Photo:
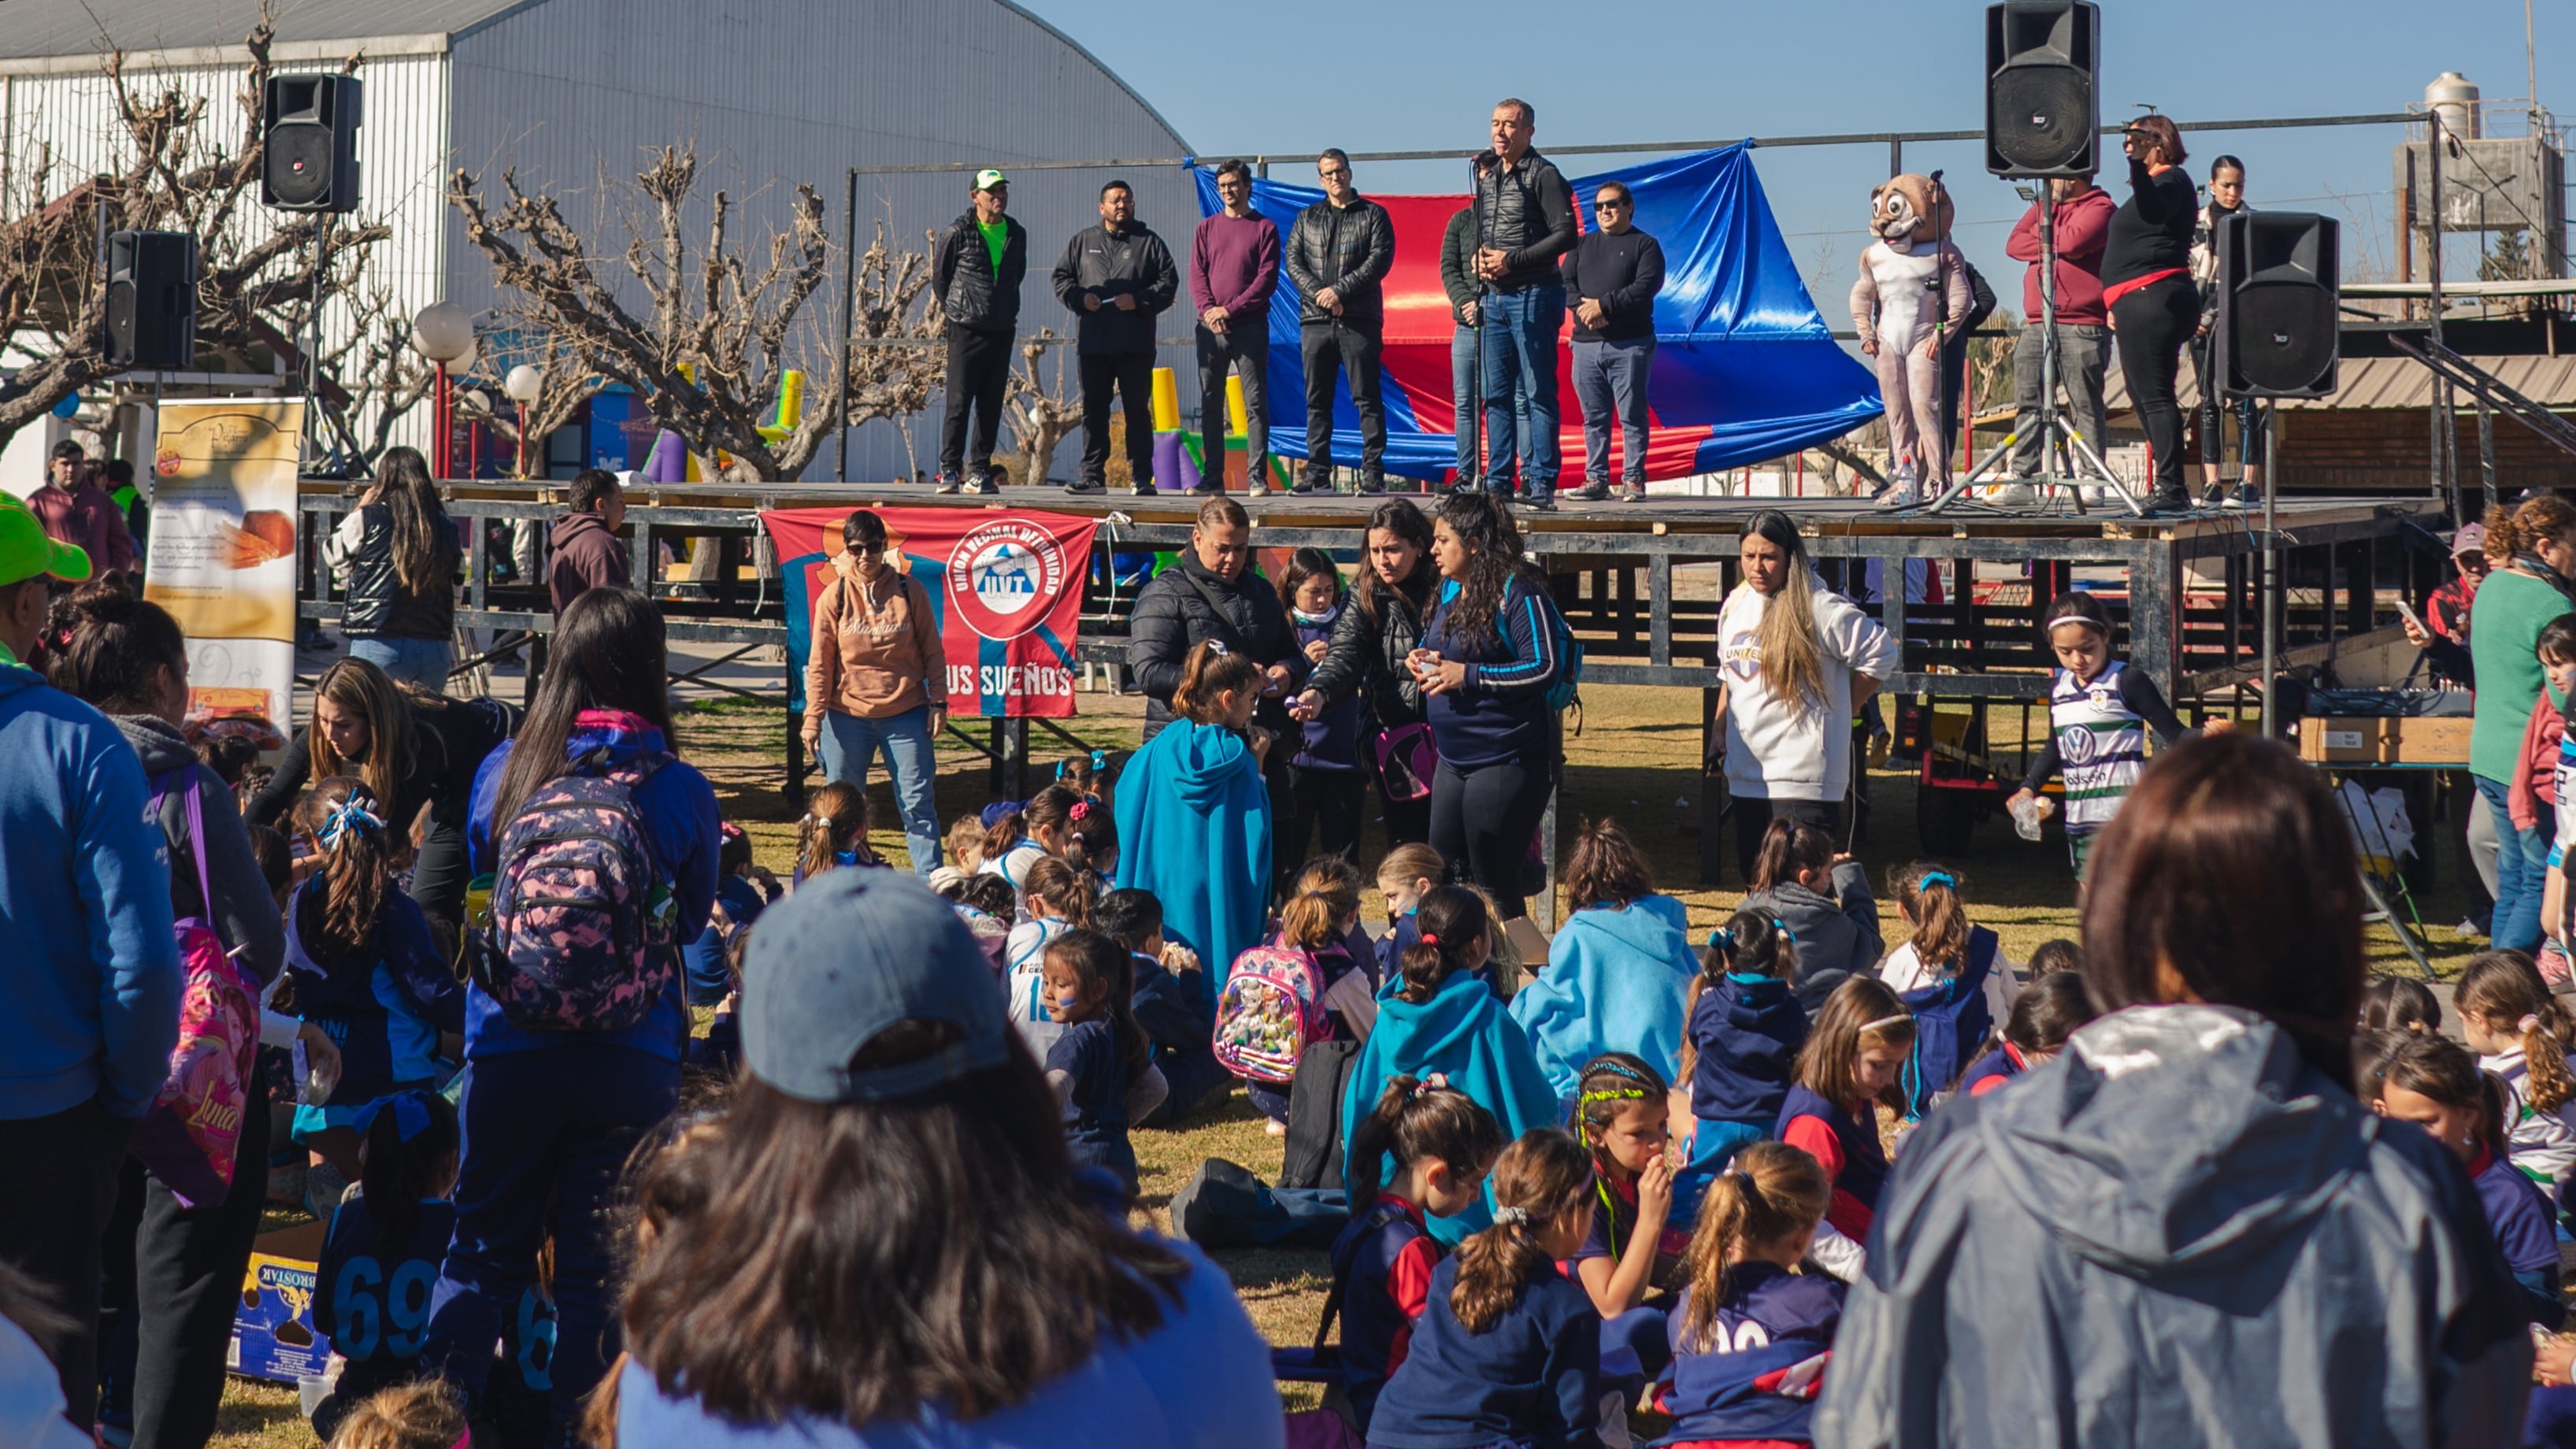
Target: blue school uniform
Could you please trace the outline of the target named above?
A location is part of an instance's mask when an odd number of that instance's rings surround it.
[[[2025,1060],[2009,1042],[2004,1042],[1975,1062],[1958,1080],[1957,1095],[1962,1097],[1982,1095],[2025,1073],[2028,1069]]]
[[[424,1343],[431,1299],[454,1225],[454,1205],[444,1198],[421,1201],[411,1233],[390,1251],[379,1247],[379,1225],[361,1190],[346,1197],[332,1216],[317,1268],[312,1309],[314,1326],[330,1341],[333,1350],[353,1364],[416,1363]]]
[[[1352,1217],[1330,1251],[1335,1281],[1341,1287],[1339,1363],[1342,1383],[1356,1424],[1365,1436],[1386,1382],[1406,1360],[1415,1326],[1427,1306],[1433,1274],[1444,1255],[1441,1245],[1428,1235],[1422,1208],[1393,1193],[1381,1193],[1368,1209]]]
[[[1419,926],[1415,911],[1408,910],[1394,919],[1387,934],[1376,941],[1375,950],[1379,967],[1378,978],[1382,991],[1388,982],[1400,981],[1402,952],[1419,942]]]
[[[1825,1161],[1835,1189],[1825,1220],[1854,1241],[1865,1241],[1890,1167],[1875,1130],[1875,1110],[1865,1125],[1845,1107],[1827,1102],[1802,1084],[1791,1085],[1777,1123],[1776,1136]],[[1809,1131],[1792,1127],[1801,1119],[1816,1121],[1830,1134],[1831,1142],[1808,1145]],[[1827,1160],[1828,1150],[1839,1156],[1839,1164]]]
[[[1378,1449],[1482,1449],[1508,1443],[1527,1449],[1575,1449],[1596,1444],[1602,1320],[1583,1288],[1553,1271],[1541,1270],[1496,1321],[1480,1334],[1468,1331],[1449,1308],[1459,1263],[1452,1257],[1435,1268],[1425,1310],[1414,1328],[1405,1360],[1379,1394],[1367,1438]]]
[[[1095,1020],[1066,1025],[1047,1051],[1046,1066],[1049,1071],[1064,1070],[1072,1079],[1072,1090],[1062,1115],[1074,1166],[1107,1168],[1133,1193],[1139,1174],[1129,1138],[1125,1100],[1127,1081],[1115,1034],[1107,1020]]]
[[[1398,991],[1380,994],[1378,1019],[1351,1066],[1341,1106],[1345,1152],[1356,1139],[1359,1122],[1374,1106],[1390,1078],[1407,1074],[1423,1079],[1435,1071],[1493,1116],[1507,1141],[1536,1128],[1555,1128],[1563,1122],[1562,1104],[1539,1067],[1525,1037],[1487,987],[1460,972],[1444,980],[1428,1002],[1407,1002]],[[1429,1230],[1445,1243],[1454,1243],[1492,1224],[1485,1196],[1457,1215],[1430,1219]],[[1344,1169],[1345,1181],[1357,1174],[1353,1160]]]
[[[1299,768],[1336,772],[1353,772],[1359,768],[1359,738],[1362,722],[1362,702],[1355,693],[1324,707],[1313,720],[1304,721],[1289,762]],[[1301,653],[1314,642],[1329,642],[1345,603],[1339,603],[1317,623],[1291,612],[1291,621]]]
[[[300,1139],[327,1129],[350,1126],[366,1104],[403,1088],[433,1084],[439,1074],[438,1033],[462,1031],[465,994],[419,907],[401,891],[387,889],[372,938],[358,949],[326,958],[317,954],[311,935],[319,926],[325,882],[319,876],[309,879],[289,901],[287,960],[299,1017],[325,1031],[342,1053],[342,1073],[327,1103],[296,1107],[293,1132]]]
[[[717,885],[716,898],[733,924],[731,932],[718,927],[711,917],[705,929],[682,947],[688,1005],[696,1008],[718,1004],[733,988],[727,961],[727,948],[733,935],[752,924],[768,903],[753,882],[744,876],[726,876]]]
[[[1690,1083],[1694,1116],[1704,1122],[1753,1127],[1756,1138],[1774,1132],[1794,1074],[1795,1057],[1808,1036],[1809,1019],[1785,980],[1730,972],[1702,991],[1689,1016],[1688,1033],[1697,1055]]]
[[[1132,952],[1135,986],[1131,1001],[1132,1011],[1153,1046],[1153,1063],[1166,1080],[1167,1092],[1164,1104],[1146,1119],[1148,1125],[1183,1117],[1234,1080],[1212,1051],[1213,1015],[1158,959]]]
[[[2560,1252],[2547,1200],[2531,1180],[2513,1167],[2509,1160],[2482,1146],[2469,1171],[2496,1244],[2525,1295],[2523,1307],[2531,1321],[2555,1330],[2565,1317],[2560,1297]]]
[[[1670,1380],[1660,1395],[1660,1406],[1675,1417],[1670,1441],[1763,1441],[1810,1442],[1814,1407],[1843,1307],[1845,1285],[1822,1275],[1798,1275],[1767,1262],[1746,1262],[1731,1268],[1705,1351],[1683,1341],[1689,1293],[1670,1316],[1673,1353]]]

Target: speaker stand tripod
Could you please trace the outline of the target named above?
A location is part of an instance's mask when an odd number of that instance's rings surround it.
[[[2108,487],[2135,516],[2144,517],[2148,511],[2140,497],[2114,474],[2097,451],[2062,415],[2057,404],[2059,350],[2056,333],[2053,182],[2041,180],[2039,194],[2040,277],[2043,321],[2040,400],[2035,427],[2040,435],[2043,463],[2063,451],[2070,459],[2065,472],[2012,480],[2044,488],[2063,487],[2078,513],[2085,512],[2081,489],[2088,486]],[[1939,514],[2011,456],[2022,437],[2018,428],[1922,509],[1927,514]],[[2078,468],[2090,468],[2090,476],[2078,476]]]

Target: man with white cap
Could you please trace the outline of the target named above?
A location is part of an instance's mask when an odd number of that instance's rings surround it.
[[[50,540],[37,516],[16,498],[0,498],[0,940],[0,1009],[12,1026],[0,1067],[0,1258],[40,1283],[73,1327],[51,1345],[69,1420],[86,1433],[97,1402],[96,1346],[102,1238],[129,1138],[162,1087],[177,1036],[182,979],[173,929],[168,858],[161,832],[146,813],[147,786],[139,757],[113,722],[89,705],[48,686],[32,667],[54,584],[86,581],[92,566],[82,548]]]
[[[998,494],[992,478],[992,461],[1009,374],[1027,252],[1026,231],[1007,214],[1008,182],[1002,170],[987,168],[976,172],[969,210],[959,215],[936,249],[930,286],[947,324],[946,405],[938,493]],[[970,410],[975,426],[972,453],[967,447]]]

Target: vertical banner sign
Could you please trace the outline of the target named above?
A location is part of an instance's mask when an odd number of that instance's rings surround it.
[[[304,402],[296,400],[249,399],[225,401],[166,401],[159,412],[145,596],[168,610],[187,635],[190,673],[189,725],[251,735],[265,749],[282,748],[291,724],[296,607],[297,481]]]
[[[1079,614],[1097,522],[1093,518],[1024,510],[1001,511],[928,507],[875,507],[903,568],[923,585],[932,602],[947,658],[947,696],[952,716],[1063,718],[1075,715],[1075,654]],[[841,528],[853,507],[817,507],[762,512],[761,518],[777,549],[786,596],[791,708],[803,710],[814,603],[836,580],[835,559],[845,551]]]

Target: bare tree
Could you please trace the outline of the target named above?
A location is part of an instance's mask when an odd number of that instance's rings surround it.
[[[1003,414],[1017,446],[1023,474],[1021,482],[1034,485],[1045,484],[1055,448],[1080,425],[1080,399],[1067,388],[1065,351],[1053,329],[1044,329],[1019,343],[1020,366],[1011,373],[1006,387]],[[1050,350],[1055,350],[1052,384],[1042,385],[1039,380]]]
[[[521,364],[537,369],[539,396],[523,408],[513,400],[495,398],[480,389],[460,393],[458,417],[491,430],[513,450],[525,445],[528,450],[542,450],[545,440],[572,420],[586,403],[601,392],[607,380],[580,350],[577,337],[545,326],[545,319],[520,314],[514,319],[521,325],[502,334],[522,340],[490,355],[484,367],[497,383]],[[535,451],[534,464],[543,469],[542,451]]]
[[[820,198],[809,184],[796,187],[788,228],[770,237],[765,260],[755,272],[731,234],[736,204],[720,189],[708,199],[704,244],[693,258],[688,243],[699,167],[693,148],[664,146],[636,178],[637,206],[618,267],[643,289],[646,314],[629,309],[584,232],[565,221],[552,197],[530,194],[505,170],[499,208],[488,206],[476,177],[460,169],[450,177],[449,198],[467,220],[467,236],[493,264],[503,285],[520,293],[524,314],[559,342],[569,363],[632,387],[652,416],[702,456],[730,453],[742,470],[763,481],[790,478],[802,471],[837,424],[846,383],[837,348],[828,348],[821,407],[809,409],[794,430],[776,444],[762,436],[783,373],[793,366],[799,316],[827,277],[832,252]]]
[[[888,222],[881,218],[876,224],[872,243],[856,262],[846,426],[854,428],[882,418],[902,423],[925,409],[942,388],[945,374],[944,323],[935,298],[928,290],[937,233],[925,231],[923,252],[895,251],[886,241]],[[909,450],[910,429],[903,429]]]
[[[255,356],[288,353],[303,317],[356,287],[371,249],[391,235],[390,227],[317,214],[262,217],[251,211],[265,153],[260,101],[271,70],[272,19],[266,8],[244,42],[250,62],[238,95],[239,129],[221,138],[205,102],[161,81],[140,81],[126,74],[124,51],[111,47],[101,58],[101,72],[115,107],[119,170],[74,181],[48,154],[39,153],[27,174],[33,210],[0,223],[0,341],[31,359],[0,381],[0,440],[49,412],[65,397],[124,372],[106,360],[105,288],[94,238],[102,218],[110,229],[182,231],[197,237],[200,263],[196,324],[198,348],[219,364],[247,370]]]

